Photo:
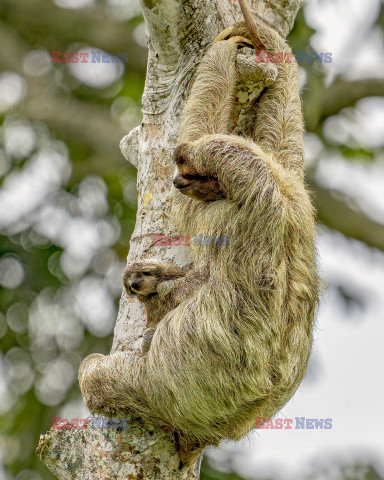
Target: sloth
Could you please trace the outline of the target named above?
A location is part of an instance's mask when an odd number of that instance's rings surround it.
[[[237,50],[251,40],[247,25],[243,20],[221,34],[202,59],[182,115],[178,145],[173,156],[175,167],[172,213],[182,234],[189,235],[199,232],[214,236],[230,236],[229,245],[224,248],[217,246],[198,249],[194,259],[194,267],[187,272],[173,270],[167,265],[143,262],[128,267],[124,278],[128,292],[137,294],[146,306],[151,332],[141,355],[125,351],[106,356],[95,354],[88,356],[80,365],[79,380],[84,401],[91,412],[112,415],[130,412],[148,421],[169,425],[184,441],[185,450],[196,451],[227,438],[239,439],[255,427],[256,418],[270,419],[291,398],[305,375],[311,349],[319,289],[316,261],[314,209],[304,183],[303,125],[297,64],[291,54],[288,61],[277,64],[278,75],[276,82],[264,90],[255,107],[254,129],[249,139],[230,134],[231,113],[238,81]],[[292,53],[287,44],[274,30],[262,24],[257,24],[258,41],[267,54]]]
[[[123,277],[123,285],[128,295],[135,295],[141,301],[144,306],[146,314],[146,329],[143,335],[141,350],[143,354],[149,350],[156,327],[158,323],[172,308],[165,297],[171,290],[174,280],[185,276],[186,271],[174,265],[160,265],[157,263],[149,261],[142,261],[132,264],[126,268]]]

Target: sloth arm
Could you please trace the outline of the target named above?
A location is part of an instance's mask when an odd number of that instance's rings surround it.
[[[187,101],[182,115],[178,143],[182,143],[197,140],[205,135],[214,134],[228,134],[230,118],[234,100],[237,79],[236,62],[238,43],[229,40],[215,43],[211,46],[201,61],[194,80],[190,95]]]
[[[297,64],[294,60],[277,64],[278,74],[277,81],[263,92],[256,108],[255,129],[255,141],[229,134],[229,126],[238,80],[238,75],[236,63],[238,46],[242,37],[236,36],[213,44],[200,63],[191,91],[182,116],[178,145],[174,157],[177,164],[183,156],[188,169],[188,164],[201,176],[209,175],[215,177],[223,188],[228,200],[234,200],[242,205],[252,202],[264,204],[263,195],[271,195],[271,186],[275,188],[275,200],[282,199],[287,206],[297,193],[297,189],[302,191],[303,159],[303,125]],[[292,52],[285,42],[274,30],[259,24],[260,35],[268,51]],[[234,32],[246,35],[241,23],[234,27]]]
[[[185,300],[203,284],[209,277],[208,267],[197,267],[189,270],[185,276],[174,280],[165,281],[159,284],[157,288],[160,298],[167,302],[168,310],[169,311],[177,307],[182,302]]]
[[[278,72],[277,79],[262,92],[255,109],[253,141],[249,140],[248,147],[256,149],[256,153],[268,163],[272,161],[279,164],[286,170],[298,176],[302,181],[304,162],[304,150],[303,141],[304,127],[301,102],[299,93],[300,81],[298,67],[290,48],[278,33],[263,24],[258,24],[259,35],[268,53],[284,55],[282,62],[274,64]],[[241,57],[236,54],[242,38],[247,35],[247,29],[243,21],[233,27],[233,37],[213,44],[200,63],[191,91],[182,116],[178,145],[189,144],[199,144],[212,135],[229,135],[232,111],[239,77],[237,63]],[[219,164],[210,166],[216,160],[211,158],[209,149],[207,149],[205,159],[201,158],[199,162],[206,161],[205,170],[213,174],[217,168],[221,168]],[[224,139],[240,147],[242,138],[231,134]],[[269,64],[257,64],[268,78]],[[222,149],[221,163],[225,164],[228,159]],[[216,158],[220,164],[220,153]],[[227,171],[232,170],[229,164]]]

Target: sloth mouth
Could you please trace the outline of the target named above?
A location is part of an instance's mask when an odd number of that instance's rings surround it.
[[[187,189],[191,187],[191,184],[189,184],[185,185],[176,187],[179,191],[182,191]]]

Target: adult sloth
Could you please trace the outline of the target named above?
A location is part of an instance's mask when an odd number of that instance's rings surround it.
[[[125,277],[128,288],[132,287],[130,278],[134,278],[134,293],[162,298],[170,311],[158,322],[149,351],[140,357],[123,351],[109,356],[93,355],[84,360],[79,373],[80,386],[86,404],[93,413],[134,412],[140,416],[171,425],[189,444],[200,448],[226,438],[239,439],[254,427],[256,418],[270,418],[287,402],[303,379],[310,354],[319,283],[316,266],[314,210],[304,184],[303,124],[299,88],[298,67],[286,42],[273,30],[261,24],[257,26],[258,40],[267,53],[282,55],[283,61],[277,64],[278,76],[276,82],[264,91],[257,105],[254,131],[248,140],[228,133],[238,76],[237,59],[238,48],[248,42],[250,37],[244,21],[227,30],[212,46],[200,64],[182,119],[179,143],[173,158],[177,166],[173,212],[182,234],[191,235],[201,232],[214,237],[230,236],[229,246],[199,249],[193,270],[175,280],[175,271],[167,280],[167,266],[143,262],[128,268]]]

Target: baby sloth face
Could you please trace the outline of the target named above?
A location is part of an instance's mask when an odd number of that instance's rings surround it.
[[[155,269],[148,266],[148,269],[135,269],[134,267],[126,270],[123,279],[125,287],[129,295],[135,294],[147,296],[154,293],[157,293],[157,286],[159,282],[156,274]]]

